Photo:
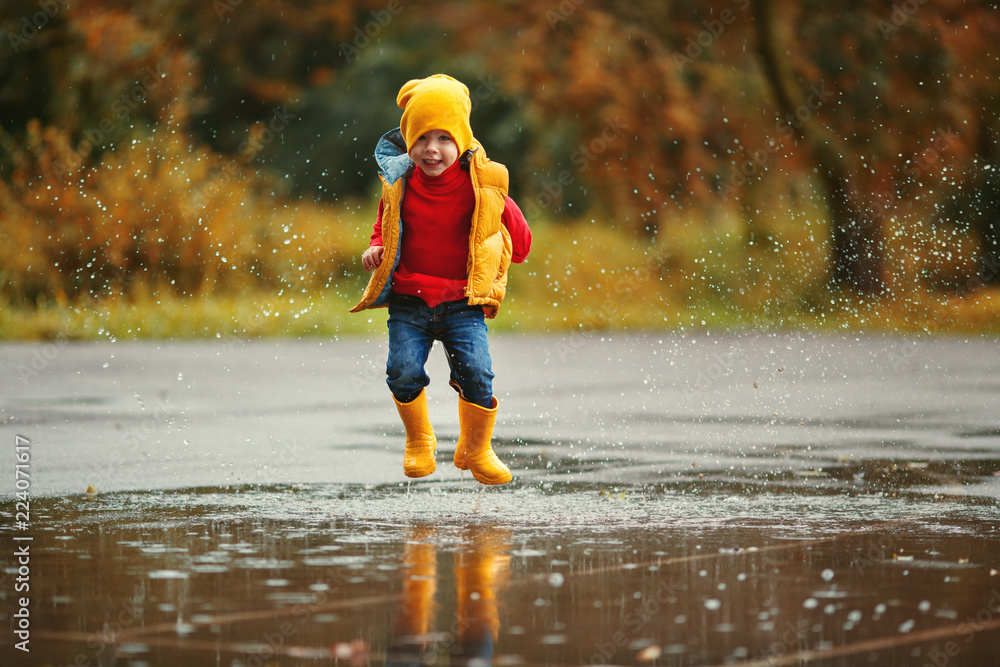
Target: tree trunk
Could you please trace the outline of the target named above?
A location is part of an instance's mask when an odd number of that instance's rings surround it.
[[[979,278],[986,285],[1000,285],[1000,128],[995,111],[1000,111],[1000,101],[994,99],[986,108],[980,130],[977,150],[980,174],[976,199],[979,207],[977,227],[981,243],[981,254]]]
[[[846,145],[814,117],[825,100],[815,95],[807,96],[794,77],[787,49],[777,33],[772,0],[753,0],[758,54],[781,115],[787,119],[797,138],[807,146],[824,188],[831,220],[831,280],[835,285],[871,295],[882,293],[882,220],[874,214],[866,215],[856,198],[852,196],[850,163],[846,157]]]

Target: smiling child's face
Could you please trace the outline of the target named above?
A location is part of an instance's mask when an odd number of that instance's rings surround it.
[[[410,158],[427,176],[438,176],[454,164],[459,157],[457,144],[448,132],[441,130],[430,130],[418,138],[408,152]]]

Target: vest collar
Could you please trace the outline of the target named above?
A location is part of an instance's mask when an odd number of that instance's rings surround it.
[[[377,144],[375,151],[375,158],[379,173],[390,185],[408,175],[415,166],[407,153],[405,141],[399,128],[395,128],[383,135]]]
[[[390,184],[394,184],[401,178],[407,177],[415,167],[407,152],[404,138],[400,129],[396,128],[385,133],[378,142],[375,149],[375,159],[379,174]],[[469,163],[470,158],[479,150],[478,143],[474,141],[473,147],[459,158],[459,162]]]

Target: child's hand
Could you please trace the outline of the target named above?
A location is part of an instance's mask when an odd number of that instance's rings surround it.
[[[367,271],[372,271],[378,267],[381,263],[383,254],[383,246],[371,246],[363,253],[362,260],[363,268]]]

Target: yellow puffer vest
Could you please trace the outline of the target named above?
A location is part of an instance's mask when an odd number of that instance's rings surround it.
[[[467,261],[467,285],[464,293],[470,305],[482,305],[487,318],[495,317],[506,292],[507,274],[512,254],[511,238],[501,219],[505,206],[508,187],[508,171],[503,165],[490,161],[481,145],[474,140],[468,165],[475,196],[475,205],[469,239],[469,253]],[[393,277],[399,262],[401,247],[401,222],[400,213],[406,178],[401,168],[398,150],[405,156],[406,150],[397,129],[384,136],[376,152],[376,159],[379,164],[383,206],[382,223],[383,259],[372,275],[360,301],[350,312],[358,312],[367,308],[387,307]],[[407,156],[405,164],[412,165]]]

